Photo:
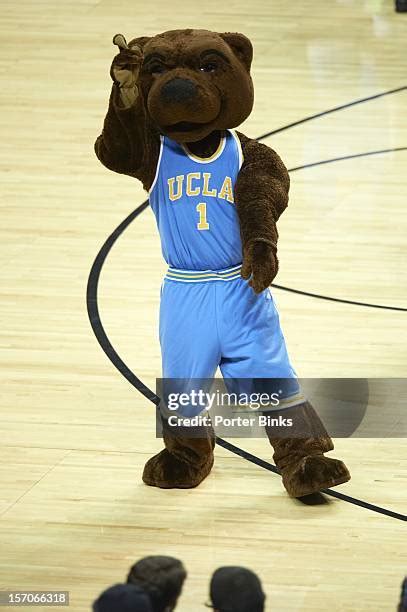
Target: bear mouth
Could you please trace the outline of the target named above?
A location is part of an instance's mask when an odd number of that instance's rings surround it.
[[[207,124],[205,123],[191,122],[183,121],[172,125],[164,126],[164,129],[168,132],[189,132],[203,127]]]

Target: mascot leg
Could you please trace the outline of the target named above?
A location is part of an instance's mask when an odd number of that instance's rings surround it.
[[[228,387],[232,385],[243,388],[252,381],[255,390],[261,392],[265,391],[269,395],[281,389],[280,401],[286,399],[290,401],[291,407],[273,409],[263,413],[269,419],[276,418],[291,418],[293,422],[292,428],[283,425],[273,426],[272,422],[266,427],[267,435],[274,449],[274,460],[282,475],[283,484],[291,497],[299,497],[346,482],[350,477],[348,470],[341,461],[325,457],[324,453],[333,449],[332,441],[315,411],[302,394],[296,374],[290,362],[276,307],[270,289],[256,295],[245,281],[235,281],[234,285],[225,282],[226,287],[231,286],[224,317],[226,321],[236,321],[242,323],[229,326],[226,346],[229,358],[220,364],[223,377],[230,380]]]
[[[145,484],[162,488],[193,488],[200,484],[210,472],[214,461],[213,451],[215,444],[215,435],[211,426],[187,427],[171,427],[166,419],[162,418],[163,432],[165,447],[161,452],[154,456],[146,463],[142,477]]]
[[[192,488],[198,486],[210,473],[214,459],[215,436],[204,406],[191,405],[186,407],[179,407],[173,412],[165,406],[170,395],[191,394],[193,390],[209,389],[218,364],[219,343],[215,321],[215,282],[191,283],[165,279],[161,290],[160,313],[160,341],[162,353],[162,389],[159,393],[163,400],[160,411],[165,448],[146,463],[142,477],[145,484],[162,488]],[[179,417],[191,418],[198,417],[199,426],[184,426],[177,421],[177,425],[170,425],[168,419],[170,414]],[[178,270],[180,277],[184,271]]]
[[[266,431],[270,442],[274,449],[273,458],[277,467],[280,469],[284,486],[291,497],[300,497],[310,494],[347,482],[350,478],[349,471],[343,462],[336,459],[325,457],[324,453],[333,450],[334,445],[317,414],[310,403],[307,401],[299,405],[268,415],[273,417],[292,418],[293,426],[290,430],[290,437],[287,433],[287,427],[280,427],[266,426]]]

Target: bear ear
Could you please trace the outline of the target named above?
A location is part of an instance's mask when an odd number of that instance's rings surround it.
[[[129,47],[136,46],[141,47],[139,48],[143,49],[145,45],[151,38],[152,37],[144,36],[140,36],[142,37],[134,38],[129,41],[128,45]]]
[[[235,54],[242,62],[249,72],[253,56],[253,49],[251,41],[244,35],[240,33],[221,33],[220,35],[223,40],[229,45]]]

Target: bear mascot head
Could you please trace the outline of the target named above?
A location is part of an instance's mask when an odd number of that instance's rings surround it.
[[[123,49],[135,50],[140,49],[143,55],[138,77],[138,89],[145,109],[149,118],[159,131],[177,142],[193,142],[201,140],[217,130],[224,130],[239,126],[249,115],[253,106],[253,86],[250,74],[250,70],[253,54],[252,44],[246,36],[236,33],[217,33],[205,30],[186,29],[169,31],[152,37],[142,37],[131,40],[128,47],[123,35],[116,35],[113,41]]]

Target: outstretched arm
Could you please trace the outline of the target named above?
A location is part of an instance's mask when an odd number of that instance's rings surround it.
[[[113,82],[108,109],[104,122],[103,130],[95,143],[95,153],[102,164],[111,170],[134,177],[142,181],[144,188],[148,190],[153,180],[159,153],[159,135],[149,123],[146,114],[137,83],[139,71],[143,58],[141,45],[145,38],[135,39],[128,45],[122,35],[116,35],[113,42],[119,45],[120,53],[115,56],[110,71]]]
[[[290,181],[287,170],[277,153],[268,147],[239,133],[239,137],[242,145],[244,161],[235,186],[235,198],[240,222],[243,250],[243,259],[242,276],[246,279],[252,278],[249,283],[258,294],[270,285],[278,271],[277,246],[278,235],[276,223],[281,214],[287,206]]]

